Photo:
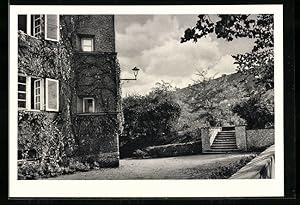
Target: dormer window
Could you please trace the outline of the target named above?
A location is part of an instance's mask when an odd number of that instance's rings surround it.
[[[48,14],[46,15],[42,15],[38,14],[40,15],[18,15],[18,30],[21,30],[28,34],[37,38],[44,38],[47,40],[55,41],[59,41],[59,15]]]
[[[87,52],[91,52],[94,51],[94,39],[90,37],[82,37],[81,40],[81,51]]]

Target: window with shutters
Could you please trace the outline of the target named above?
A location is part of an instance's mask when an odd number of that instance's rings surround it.
[[[59,81],[57,80],[46,78],[46,79],[27,76],[18,75],[18,108],[21,109],[33,110],[37,111],[41,110],[52,111],[59,111]]]
[[[21,30],[28,34],[33,36],[37,38],[41,38],[43,37],[47,40],[55,41],[59,41],[59,15],[52,14],[42,15],[31,15],[27,14],[29,15],[19,15],[18,18],[18,30]]]

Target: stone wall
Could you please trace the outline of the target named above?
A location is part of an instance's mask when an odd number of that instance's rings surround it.
[[[138,150],[134,153],[137,158],[147,158],[166,157],[180,156],[187,155],[200,154],[202,151],[201,145],[201,141],[196,141],[194,142],[180,143],[174,144],[170,144],[157,146],[153,146],[147,147],[141,150]]]
[[[242,151],[247,151],[246,134],[246,127],[244,126],[236,126],[235,128],[236,144],[238,149]]]
[[[205,128],[201,128],[201,136],[202,148],[202,152],[205,153],[211,151],[211,148],[210,148],[214,140],[214,139],[218,133],[218,132],[222,130],[222,127],[203,127]]]
[[[255,130],[248,130],[246,131],[247,143],[247,147],[249,151],[261,151],[274,144],[275,143],[274,138],[275,136],[274,129],[259,129]]]

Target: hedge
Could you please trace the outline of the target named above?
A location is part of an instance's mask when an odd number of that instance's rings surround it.
[[[133,154],[135,158],[148,158],[163,157],[167,157],[178,156],[187,155],[200,154],[202,151],[201,141],[194,141],[196,142],[179,143],[175,144],[171,144],[156,146],[150,146],[143,149],[139,149],[134,152]]]

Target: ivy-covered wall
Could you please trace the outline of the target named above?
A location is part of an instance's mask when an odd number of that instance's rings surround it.
[[[75,70],[76,81],[75,92],[72,106],[74,115],[73,122],[75,132],[78,139],[79,145],[77,154],[82,158],[86,158],[89,162],[92,159],[98,159],[95,161],[104,166],[117,166],[119,158],[119,150],[118,139],[120,132],[119,128],[121,123],[120,118],[121,113],[120,102],[120,88],[119,79],[120,71],[116,57],[116,53],[107,53],[99,52],[89,53],[79,52],[75,54],[76,62],[74,70]],[[95,113],[82,113],[82,97],[93,97],[95,101]],[[105,153],[107,154],[99,157],[99,155]]]
[[[120,70],[115,51],[114,24],[114,20],[113,16],[106,15],[96,16],[83,16],[79,23],[74,36],[77,48],[78,48],[78,40],[81,36],[90,35],[94,37],[94,52],[83,52],[77,49],[74,54],[74,62],[72,65],[75,72],[75,90],[72,107],[75,114],[73,120],[74,129],[77,137],[79,145],[77,155],[89,161],[96,161],[103,166],[117,166],[119,158],[119,150],[118,139],[120,132],[121,99],[120,94]],[[82,101],[84,97],[90,97],[94,98],[95,106],[95,113],[82,113]]]
[[[23,75],[54,79],[59,80],[59,112],[19,110],[18,143],[18,149],[24,151],[34,149],[38,152],[38,161],[34,162],[36,168],[34,174],[42,175],[47,170],[57,170],[61,166],[68,166],[71,161],[78,160],[82,163],[103,167],[112,166],[118,166],[119,155],[118,138],[121,131],[121,105],[120,82],[119,78],[120,70],[115,51],[114,22],[113,16],[106,15],[104,16],[60,16],[60,41],[56,42],[34,38],[19,30],[18,35],[18,72]],[[97,52],[88,53],[78,52],[78,34],[86,34],[95,35],[95,44]],[[95,98],[96,106],[95,113],[79,113],[78,108],[78,99],[83,96],[91,96]],[[26,164],[19,165],[19,174],[26,175],[29,169]]]
[[[95,112],[117,112],[121,110],[117,107],[119,98],[118,99],[119,77],[120,71],[119,71],[116,59],[116,53],[107,53],[99,52],[89,53],[79,52],[75,54],[76,62],[77,66],[74,68],[76,73],[76,95],[78,98],[74,99],[76,104],[74,104],[73,108],[75,113],[82,112],[80,104],[82,104],[81,99],[83,97],[94,97],[95,101]]]
[[[23,150],[37,149],[39,157],[40,156],[52,155],[49,153],[42,152],[43,148],[51,146],[49,144],[53,138],[57,138],[58,134],[54,134],[59,131],[64,138],[65,144],[60,149],[68,147],[68,151],[74,151],[75,147],[75,137],[72,132],[71,121],[71,111],[69,101],[72,95],[71,88],[69,82],[71,81],[73,72],[71,67],[67,49],[61,42],[46,41],[41,39],[37,39],[30,36],[19,30],[18,37],[18,73],[29,76],[44,78],[50,78],[59,80],[60,84],[59,90],[60,104],[60,112],[33,111],[19,110],[18,115],[19,115],[18,140],[20,149]],[[41,140],[45,130],[46,128],[53,136],[45,136],[46,141]],[[45,143],[40,143],[42,141]]]
[[[81,19],[76,30],[76,45],[78,49],[80,46],[80,42],[79,40],[80,36],[87,36],[89,35],[94,36],[94,49],[95,51],[106,52],[115,52],[115,35],[114,20],[114,16],[112,15],[88,15],[84,16],[83,15],[79,16]]]

